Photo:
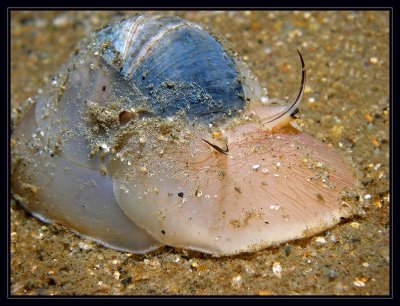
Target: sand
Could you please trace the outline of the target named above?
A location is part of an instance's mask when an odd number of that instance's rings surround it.
[[[390,232],[389,161],[389,12],[351,12],[347,11],[327,12],[255,12],[189,11],[163,13],[181,16],[209,27],[226,37],[268,91],[270,98],[289,98],[297,91],[300,74],[296,49],[300,49],[306,62],[308,78],[304,100],[301,105],[298,122],[302,130],[341,151],[352,160],[361,185],[360,204],[364,213],[316,236],[298,241],[292,241],[281,246],[246,255],[218,258],[168,247],[146,255],[135,255],[112,250],[81,238],[62,226],[44,224],[28,214],[15,201],[10,201],[10,248],[11,295],[285,295],[387,295],[390,291],[390,260],[389,237]],[[39,93],[83,36],[114,19],[133,12],[31,12],[17,11],[11,13],[11,106],[15,107],[27,98]]]

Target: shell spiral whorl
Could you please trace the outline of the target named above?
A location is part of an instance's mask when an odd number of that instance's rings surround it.
[[[239,73],[234,61],[227,55],[224,49],[212,36],[197,25],[176,17],[170,17],[138,15],[103,29],[96,34],[98,42],[107,46],[103,56],[109,64],[120,67],[120,71],[125,78],[137,86],[144,95],[150,99],[153,111],[156,115],[165,116],[175,115],[178,111],[185,111],[190,119],[198,118],[203,121],[209,122],[218,119],[227,114],[243,108],[245,104],[243,86],[239,80]]]

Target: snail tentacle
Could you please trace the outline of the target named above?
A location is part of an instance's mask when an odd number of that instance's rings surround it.
[[[302,99],[303,93],[304,93],[306,78],[306,71],[304,61],[302,56],[299,50],[297,50],[298,53],[301,61],[302,71],[302,75],[300,85],[300,89],[294,101],[288,105],[285,109],[278,113],[264,119],[261,123],[264,126],[276,126],[290,116],[295,112]]]
[[[223,149],[216,145],[202,138],[202,140],[218,152],[223,154],[228,155],[226,154],[230,151],[229,150],[227,145],[226,149]]]

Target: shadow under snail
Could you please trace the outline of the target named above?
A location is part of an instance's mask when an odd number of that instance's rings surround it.
[[[14,196],[23,207],[44,222],[61,224],[108,247],[135,253],[144,253],[165,245],[195,250],[219,256],[255,251],[287,241],[312,235],[331,227],[352,214],[352,209],[342,198],[344,193],[355,189],[356,181],[352,169],[334,149],[295,129],[291,124],[292,115],[296,110],[304,91],[306,76],[305,64],[301,55],[301,87],[294,101],[283,107],[261,102],[261,90],[257,80],[241,61],[217,39],[198,25],[177,17],[136,15],[107,26],[85,38],[53,78],[43,94],[31,100],[15,127],[12,137],[12,188]]]

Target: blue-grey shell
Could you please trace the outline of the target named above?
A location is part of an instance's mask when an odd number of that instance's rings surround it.
[[[117,66],[125,79],[132,83],[150,100],[154,113],[161,116],[171,116],[183,110],[189,119],[197,118],[203,121],[209,122],[218,119],[227,114],[234,114],[236,110],[243,109],[245,104],[243,87],[239,79],[238,70],[235,63],[216,39],[197,25],[177,17],[153,16],[142,15],[124,20],[100,30],[96,35],[98,43],[103,45],[103,57],[111,65]]]

